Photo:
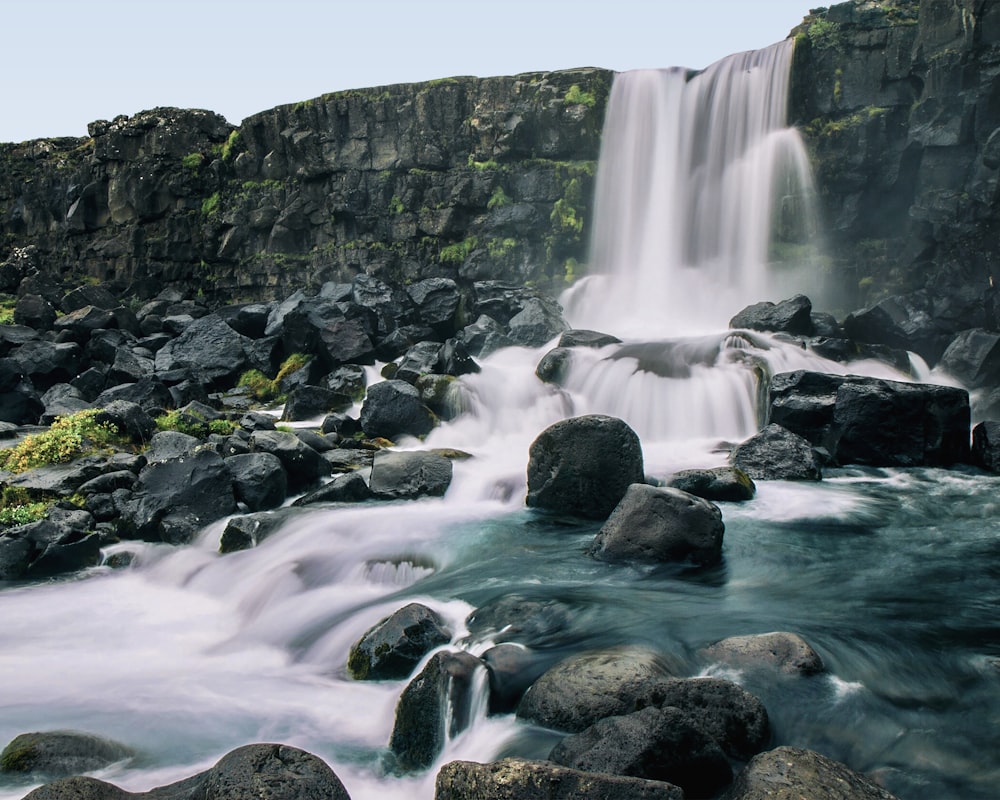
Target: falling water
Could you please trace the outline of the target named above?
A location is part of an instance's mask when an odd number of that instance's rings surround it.
[[[136,559],[129,569],[96,568],[72,580],[5,588],[0,674],[0,744],[31,730],[79,729],[125,741],[140,757],[97,774],[131,791],[148,790],[206,769],[229,750],[252,741],[281,741],[316,753],[332,765],[354,800],[432,798],[437,767],[453,759],[487,761],[506,755],[545,759],[558,737],[507,715],[487,717],[481,707],[429,770],[401,777],[386,766],[395,705],[407,681],[355,682],[346,671],[348,649],[373,625],[408,602],[421,601],[438,612],[454,632],[448,647],[482,654],[492,643],[468,633],[468,613],[513,595],[559,609],[533,652],[551,662],[580,650],[627,645],[652,647],[676,664],[680,677],[713,670],[696,656],[699,648],[728,636],[777,630],[798,631],[824,656],[830,674],[806,680],[729,674],[765,701],[778,743],[807,747],[871,773],[908,800],[992,799],[1000,771],[990,754],[1000,751],[996,625],[999,479],[953,470],[842,471],[817,484],[761,482],[752,504],[722,503],[726,527],[723,565],[703,572],[602,564],[583,555],[598,525],[550,518],[524,509],[527,450],[541,429],[568,416],[599,412],[623,417],[641,434],[647,473],[658,478],[681,467],[724,464],[724,443],[752,434],[759,423],[760,376],[792,369],[846,370],[776,336],[727,329],[727,320],[746,303],[791,294],[780,245],[801,242],[810,229],[808,173],[796,133],[783,127],[789,43],[725,60],[696,75],[680,70],[627,73],[615,79],[599,173],[593,271],[566,299],[571,322],[616,334],[627,341],[598,349],[576,348],[563,386],[544,385],[533,373],[542,352],[510,347],[482,360],[482,371],[458,382],[465,413],[405,448],[453,447],[467,452],[444,499],[293,510],[281,530],[252,550],[222,556],[217,552],[223,521],[186,548],[127,542]],[[34,784],[1,777],[0,800],[17,800]],[[893,375],[886,366],[850,364],[851,371]]]
[[[720,330],[743,305],[772,297],[775,292],[788,292],[792,285],[787,269],[777,276],[771,268],[779,259],[778,248],[804,256],[810,233],[814,230],[811,171],[798,131],[786,126],[788,75],[793,43],[789,40],[765,49],[732,56],[695,75],[684,69],[630,71],[616,76],[609,101],[597,181],[590,273],[595,273],[563,298],[570,318],[576,325],[645,336]]]

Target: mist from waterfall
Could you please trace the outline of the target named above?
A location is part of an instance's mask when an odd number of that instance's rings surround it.
[[[801,136],[786,124],[792,40],[765,49],[731,56],[696,74],[681,68],[624,72],[615,77],[608,105],[597,177],[589,274],[561,298],[572,325],[641,336],[699,333],[724,329],[730,317],[748,303],[790,296],[816,273],[809,262],[815,225],[811,171]]]

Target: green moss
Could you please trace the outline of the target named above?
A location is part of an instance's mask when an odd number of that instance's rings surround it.
[[[241,138],[240,134],[238,130],[233,130],[229,135],[226,141],[222,146],[220,154],[223,161],[228,162],[235,156],[240,144]]]
[[[806,29],[806,33],[813,47],[819,50],[832,49],[843,51],[843,39],[839,25],[824,18],[820,17],[813,20]]]
[[[252,397],[261,402],[266,402],[281,399],[282,395],[280,390],[281,382],[287,377],[305,366],[309,363],[311,356],[299,353],[293,353],[281,365],[274,379],[269,379],[261,370],[253,369],[242,374],[237,385],[248,390]]]
[[[500,165],[495,160],[491,159],[484,161],[475,161],[474,154],[469,154],[467,163],[469,167],[477,171],[495,170],[500,169]]]
[[[589,108],[593,108],[596,104],[596,96],[591,92],[582,90],[579,85],[573,84],[567,92],[565,96],[565,101],[570,104],[578,104],[583,105]]]
[[[581,234],[583,227],[583,221],[574,207],[567,198],[563,197],[556,201],[550,214],[550,221],[555,231],[564,233]]]
[[[439,255],[439,262],[447,264],[460,264],[465,261],[478,244],[477,237],[473,236],[462,241],[442,248]]]
[[[71,415],[60,417],[45,431],[27,437],[12,448],[0,450],[0,468],[17,473],[38,467],[67,462],[89,453],[105,449],[113,444],[120,444],[124,441],[114,426],[107,423],[97,423],[98,409],[88,409]]]
[[[389,210],[392,215],[400,215],[405,211],[405,207],[401,199],[397,195],[393,195],[389,203]]]
[[[205,158],[200,152],[192,152],[182,158],[181,163],[183,167],[196,172],[204,162]]]
[[[26,524],[37,521],[46,517],[51,504],[46,502],[39,501],[9,505],[0,507],[0,525],[7,526],[13,526]]]
[[[201,212],[204,217],[211,219],[218,215],[221,201],[220,192],[216,192],[202,201]]]
[[[512,198],[505,193],[503,187],[499,186],[494,189],[494,190],[487,204],[487,208],[491,210],[496,208],[500,208],[508,205],[513,202]]]
[[[492,258],[497,259],[504,258],[511,254],[518,246],[518,240],[511,238],[504,238],[502,239],[491,239],[486,242],[487,251]]]

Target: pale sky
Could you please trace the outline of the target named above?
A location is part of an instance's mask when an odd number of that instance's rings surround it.
[[[472,0],[157,0],[0,0],[0,71],[0,142],[59,136],[86,136],[87,123],[160,106],[211,109],[235,124],[258,111],[340,90],[464,75],[490,76],[588,66],[617,70],[671,66],[704,67],[729,54],[764,47],[784,38],[818,2],[811,0],[506,0],[491,3]]]

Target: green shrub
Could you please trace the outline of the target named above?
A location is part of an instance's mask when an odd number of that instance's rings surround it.
[[[42,501],[11,505],[0,508],[0,525],[7,526],[23,525],[43,519],[47,515],[50,504]]]
[[[301,353],[294,353],[286,358],[280,367],[275,378],[271,379],[258,369],[252,369],[242,374],[237,385],[248,390],[251,396],[261,402],[266,402],[281,399],[280,385],[283,379],[302,368],[309,362],[311,357]]]
[[[570,104],[580,104],[592,109],[596,104],[596,98],[593,93],[582,90],[579,85],[573,84],[567,92],[565,96],[565,101]]]
[[[506,194],[503,188],[498,186],[493,192],[487,204],[487,208],[491,210],[495,208],[500,208],[508,205],[512,202],[512,198]]]
[[[218,214],[221,199],[219,192],[215,192],[209,197],[204,199],[202,203],[201,210],[202,215],[206,217],[211,218]]]
[[[441,263],[462,264],[472,251],[476,248],[478,241],[476,237],[472,236],[462,241],[442,248],[439,255],[439,259]]]
[[[98,423],[96,419],[99,409],[89,409],[67,416],[59,417],[48,430],[27,437],[12,448],[0,451],[0,468],[17,473],[41,466],[68,462],[83,455],[104,449],[113,444],[121,444],[123,439],[114,426],[108,423]]]
[[[193,152],[182,158],[181,162],[183,167],[192,171],[196,171],[200,168],[204,161],[204,157],[201,153]]]
[[[240,143],[240,134],[238,130],[233,130],[229,135],[226,142],[222,145],[221,152],[222,160],[228,162],[235,154],[235,152]]]

